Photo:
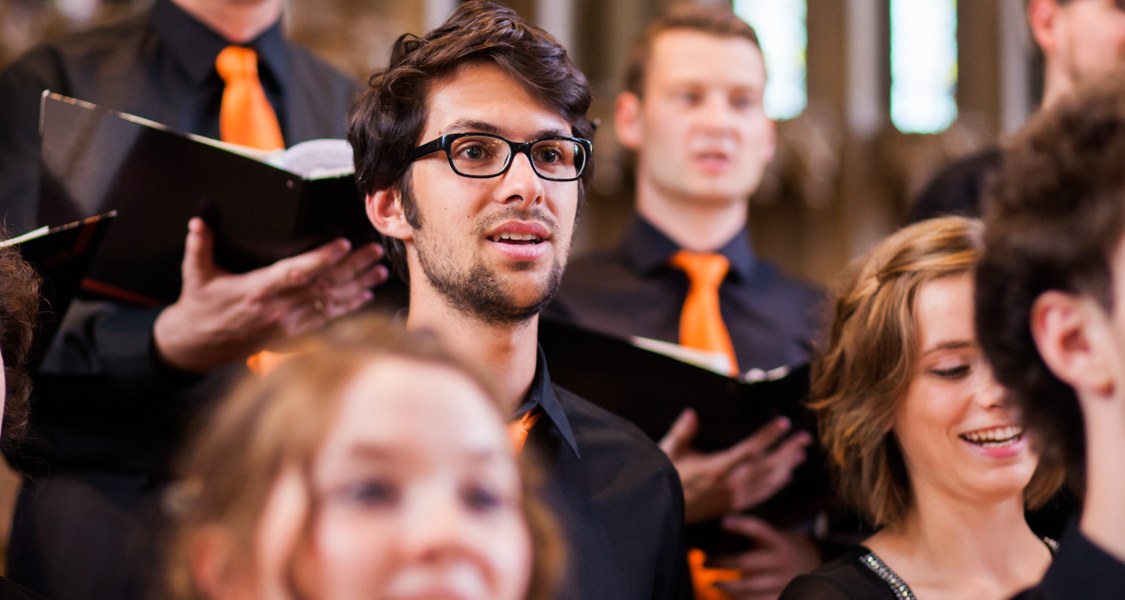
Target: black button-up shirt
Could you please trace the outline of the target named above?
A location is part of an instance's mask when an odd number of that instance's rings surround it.
[[[634,425],[551,383],[543,354],[540,350],[534,382],[526,400],[515,415],[539,408],[543,415],[530,431],[527,445],[541,465],[545,476],[544,494],[564,532],[568,549],[568,566],[560,598],[578,600],[624,600],[692,598],[684,550],[683,527],[683,494],[677,474],[665,454]]]

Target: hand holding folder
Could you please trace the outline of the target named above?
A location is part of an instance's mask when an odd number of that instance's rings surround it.
[[[765,447],[764,458],[779,463],[778,468],[765,468],[772,474],[786,472],[788,464],[801,463],[791,470],[791,478],[767,500],[753,504],[760,498],[739,498],[742,505],[755,504],[747,511],[785,529],[811,518],[826,503],[829,487],[825,457],[817,444],[811,444],[816,429],[815,418],[804,404],[809,390],[809,365],[802,365],[765,372],[755,371],[735,378],[638,346],[632,342],[543,317],[540,322],[540,340],[553,381],[637,425],[655,441],[665,438],[685,409],[691,409],[699,421],[690,448],[683,448],[685,434],[673,432],[673,442],[664,446],[666,451],[675,446],[679,452],[699,452],[731,465],[744,464],[740,459]],[[736,552],[746,548],[745,538],[725,532],[716,517],[688,528],[689,544],[714,553]],[[809,431],[811,437],[797,437],[768,429],[780,418],[789,423],[789,431]],[[779,488],[767,476],[763,483],[767,492]],[[699,518],[718,516],[705,511]]]

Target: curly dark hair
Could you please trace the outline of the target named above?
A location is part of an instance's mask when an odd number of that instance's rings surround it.
[[[359,96],[349,115],[348,138],[354,152],[357,185],[364,196],[379,190],[394,189],[401,191],[405,217],[412,226],[419,226],[417,209],[409,194],[408,177],[412,150],[417,144],[426,120],[428,92],[434,83],[453,74],[457,68],[470,63],[490,63],[520,82],[532,98],[568,121],[575,136],[592,140],[594,126],[587,115],[592,98],[587,79],[571,61],[565,48],[547,32],[527,22],[511,9],[492,2],[472,0],[464,3],[440,26],[422,37],[406,33],[395,40],[388,68],[371,76],[367,87]],[[403,246],[401,240],[387,239],[384,243],[392,267],[404,280],[408,277]],[[579,185],[580,204],[593,173],[590,163],[585,170]]]
[[[1125,74],[1120,74],[1089,86],[1035,117],[1005,150],[1002,168],[993,180],[985,199],[986,251],[977,273],[976,316],[979,341],[996,372],[997,380],[1012,390],[1029,425],[1040,432],[1044,446],[1042,456],[1060,455],[1067,465],[1073,489],[1083,489],[1085,435],[1081,413],[1074,390],[1055,376],[1038,353],[1030,327],[1031,308],[1041,294],[1051,289],[1092,298],[1108,312],[1114,307],[1111,255],[1122,239],[1125,216]]]
[[[5,452],[13,450],[22,440],[28,427],[29,409],[28,399],[31,391],[31,381],[25,369],[32,346],[39,310],[39,291],[41,280],[35,269],[23,259],[18,249],[14,247],[0,247],[0,350],[3,358],[6,387],[3,419],[0,434],[0,448]],[[0,225],[0,239],[7,239],[6,230]]]

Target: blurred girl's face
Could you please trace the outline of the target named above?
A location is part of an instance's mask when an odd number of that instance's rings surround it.
[[[904,400],[898,408],[893,429],[901,447],[915,497],[920,504],[933,493],[975,502],[1020,498],[1037,465],[1037,458],[1030,448],[1019,418],[1004,390],[996,382],[977,344],[973,321],[973,283],[969,275],[942,278],[925,283],[919,290],[915,305],[919,347],[919,355],[913,379]]]
[[[311,466],[312,506],[307,548],[296,559],[300,585],[311,598],[423,600],[460,599],[517,600],[527,595],[532,561],[530,534],[522,511],[520,478],[505,426],[483,391],[464,375],[447,367],[407,359],[387,358],[359,372],[345,388],[336,422]]]

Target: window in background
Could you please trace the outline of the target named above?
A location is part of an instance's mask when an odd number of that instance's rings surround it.
[[[958,116],[955,95],[958,77],[956,0],[890,0],[891,79],[890,110],[892,123],[900,131],[906,133],[936,133],[947,129]]]
[[[764,103],[767,114],[774,119],[788,119],[798,116],[807,106],[807,33],[806,20],[807,4],[805,0],[734,0],[734,11],[756,30],[765,57],[768,77]]]

